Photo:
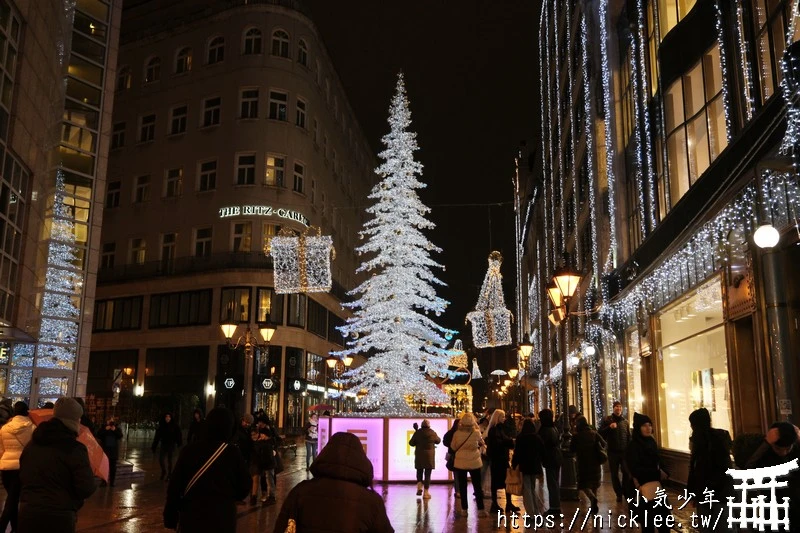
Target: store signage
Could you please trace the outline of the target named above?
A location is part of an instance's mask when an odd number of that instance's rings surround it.
[[[274,384],[272,379],[266,378],[262,381],[262,387],[265,389],[270,389],[272,388]]]
[[[232,378],[226,378],[224,382],[224,386],[228,389],[232,389],[235,385],[235,380]]]
[[[302,385],[300,381],[298,380],[294,380],[293,385],[293,387],[295,391],[299,391],[301,389]]]
[[[295,221],[307,226],[309,225],[309,220],[301,213],[293,210],[282,208],[276,208],[266,205],[242,205],[240,206],[233,206],[223,207],[219,209],[219,218],[225,218],[239,216],[275,216]]]

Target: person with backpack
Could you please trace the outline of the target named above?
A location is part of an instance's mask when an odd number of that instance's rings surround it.
[[[560,486],[559,477],[563,459],[563,455],[560,446],[560,435],[555,426],[553,412],[549,409],[545,409],[539,412],[539,418],[541,422],[539,433],[544,445],[543,464],[545,470],[545,474],[549,497],[549,505],[548,514],[557,517],[561,513],[560,506]]]
[[[600,485],[601,475],[601,465],[607,460],[606,451],[606,442],[597,432],[590,427],[585,417],[578,416],[575,424],[576,432],[571,441],[571,452],[575,453],[577,464],[578,490],[583,492],[590,501],[589,514],[597,514],[598,510],[597,491]]]
[[[689,417],[692,433],[690,440],[690,458],[687,490],[699,498],[696,502],[702,501],[705,489],[713,491],[713,498],[717,503],[697,505],[698,513],[701,517],[710,517],[710,524],[717,523],[717,528],[701,526],[704,522],[700,519],[700,530],[704,532],[727,531],[727,496],[733,496],[733,482],[726,472],[731,466],[731,454],[732,440],[728,431],[711,427],[711,415],[707,409],[701,408],[692,412]]]

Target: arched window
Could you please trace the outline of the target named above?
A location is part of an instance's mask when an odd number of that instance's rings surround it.
[[[298,52],[297,61],[302,65],[308,67],[308,48],[304,40],[300,39],[298,42]]]
[[[275,30],[272,35],[272,55],[287,58],[289,58],[289,37],[288,33],[282,30]]]
[[[122,91],[127,90],[131,88],[132,80],[131,71],[129,67],[123,65],[118,71],[117,78],[116,91]]]
[[[224,37],[218,36],[210,40],[208,45],[207,64],[214,64],[224,61],[224,56],[225,46]]]
[[[185,73],[191,71],[192,63],[192,50],[188,47],[184,47],[177,52],[175,63],[175,73],[178,74]]]
[[[244,33],[243,54],[246,55],[254,55],[262,53],[262,32],[257,28],[250,28]]]
[[[152,57],[147,61],[145,69],[144,82],[146,84],[154,82],[159,80],[160,78],[161,61],[159,57]]]

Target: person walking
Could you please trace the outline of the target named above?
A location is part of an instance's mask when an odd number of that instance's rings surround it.
[[[515,442],[512,467],[519,467],[523,482],[523,501],[526,513],[531,516],[543,514],[544,510],[544,505],[536,491],[536,479],[542,475],[542,460],[544,453],[544,443],[536,432],[535,424],[532,418],[526,418],[523,422],[521,430]]]
[[[172,419],[171,413],[166,413],[160,422],[155,434],[152,449],[154,454],[160,443],[159,461],[161,469],[161,480],[165,479],[169,480],[173,465],[173,452],[182,445],[182,433],[180,428],[176,422]]]
[[[509,452],[514,446],[514,441],[506,434],[504,422],[506,418],[504,410],[496,409],[493,414],[489,424],[487,444],[487,453],[490,459],[491,481],[491,499],[492,505],[489,512],[493,514],[501,510],[497,498],[497,491],[505,488],[505,479],[509,463]],[[506,491],[506,511],[518,512],[520,508],[513,505],[511,495]]]
[[[548,515],[557,516],[561,513],[560,506],[560,480],[559,476],[563,460],[563,455],[560,446],[560,435],[555,426],[553,412],[549,409],[545,409],[539,412],[540,426],[539,435],[543,442],[544,446],[543,462],[549,499]]]
[[[454,457],[451,446],[453,437],[458,428],[460,421],[457,417],[453,422],[453,424],[450,429],[446,432],[442,438],[442,444],[448,448],[448,454]],[[455,497],[460,499],[460,487],[458,478],[453,471]],[[448,468],[451,469],[450,463],[448,463]]]
[[[259,432],[256,427],[251,430],[252,450],[250,455],[249,470],[252,480],[250,504],[255,505],[257,501],[259,482],[266,479],[266,485],[262,484],[262,496],[261,501],[272,503],[276,501],[273,471],[275,468],[275,451],[272,445],[272,440],[264,433]]]
[[[611,479],[617,502],[621,502],[624,495],[624,489],[628,484],[627,473],[623,465],[625,454],[630,438],[630,429],[627,419],[622,416],[622,403],[616,400],[613,405],[613,412],[601,422],[599,432],[608,444],[608,462]]]
[[[707,409],[701,408],[692,412],[689,417],[692,433],[690,440],[690,458],[687,490],[697,495],[700,501],[704,499],[702,495],[706,489],[713,491],[715,503],[705,504],[698,503],[697,509],[700,516],[710,517],[710,524],[717,523],[717,528],[702,526],[704,520],[700,520],[702,532],[727,531],[727,496],[733,496],[733,482],[726,472],[732,466],[731,457],[732,440],[728,431],[711,427],[711,415]]]
[[[310,471],[310,464],[317,458],[318,440],[318,416],[316,413],[312,413],[304,428],[306,449],[306,462],[307,466],[306,470]]]
[[[166,502],[163,513],[164,526],[169,529],[178,529],[183,533],[195,533],[216,532],[235,533],[237,526],[237,514],[236,503],[246,496],[250,487],[250,478],[247,467],[237,447],[228,445],[234,431],[234,415],[230,410],[218,407],[211,410],[206,419],[206,430],[199,440],[189,444],[181,451],[168,485]]]
[[[598,510],[597,491],[600,485],[601,473],[600,449],[605,450],[606,442],[597,432],[590,427],[585,417],[579,415],[576,420],[576,432],[571,441],[571,451],[576,454],[578,490],[584,493],[590,502],[589,514],[596,514]]]
[[[111,487],[115,487],[115,480],[118,457],[119,443],[123,436],[122,431],[117,425],[114,419],[110,418],[107,423],[98,433],[97,437],[109,462],[109,478],[108,483]]]
[[[193,416],[188,429],[186,442],[189,443],[195,442],[201,439],[201,435],[204,428],[205,422],[203,416],[203,412],[198,408],[193,411]]]
[[[373,468],[358,437],[350,433],[339,432],[332,435],[327,444],[310,467],[313,479],[302,481],[293,488],[286,497],[273,528],[274,533],[284,533],[291,519],[296,523],[296,531],[325,531],[329,533],[394,533],[387,514],[383,498],[372,489]]]
[[[12,531],[17,531],[18,519],[18,508],[21,488],[20,475],[20,457],[24,449],[30,441],[35,427],[28,415],[28,406],[23,402],[16,402],[13,407],[13,417],[0,428],[0,476],[7,494],[3,510],[0,516],[0,532],[5,532],[10,523]]]
[[[30,443],[24,448],[20,457],[20,473],[21,489],[17,533],[75,533],[77,513],[83,503],[97,488],[85,445],[77,441],[83,408],[72,398],[60,398],[54,403],[53,418],[40,424],[33,432]]]
[[[460,420],[456,431],[451,442],[450,449],[455,456],[454,461],[455,474],[458,478],[458,484],[461,489],[460,494],[461,509],[456,511],[457,515],[467,516],[467,473],[470,476],[477,505],[479,517],[487,517],[489,513],[485,512],[481,480],[481,452],[485,445],[474,416],[472,413],[465,413]]]
[[[422,421],[421,426],[412,436],[409,442],[410,446],[415,447],[415,466],[417,474],[417,495],[422,495],[423,499],[430,499],[431,496],[429,491],[432,471],[435,467],[435,446],[441,442],[441,438],[430,427],[430,422],[426,419]]]
[[[648,484],[660,483],[669,477],[668,473],[662,468],[658,446],[653,436],[652,420],[647,416],[639,413],[634,413],[631,440],[626,451],[625,464],[630,474],[634,489],[646,491],[642,487]],[[656,506],[651,494],[646,503],[637,501],[633,504],[638,514],[634,514],[634,509],[631,509],[632,515],[642,519],[646,510],[649,517],[662,516],[659,524],[665,524],[665,507],[661,505]],[[657,521],[653,519],[641,522],[642,533],[651,533],[656,530],[653,524]],[[671,527],[663,525],[658,528],[660,533],[669,533]]]

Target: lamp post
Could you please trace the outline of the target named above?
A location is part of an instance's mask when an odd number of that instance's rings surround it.
[[[265,341],[263,343],[259,342],[257,337],[252,332],[249,323],[243,335],[239,337],[235,343],[232,342],[232,338],[238,326],[239,325],[231,320],[228,320],[220,324],[223,333],[227,340],[230,349],[237,349],[241,344],[244,348],[245,358],[244,381],[245,403],[244,414],[252,412],[253,374],[254,352],[256,348],[263,350],[267,348],[278,326],[266,321],[257,322],[260,337]]]
[[[330,368],[333,374],[337,379],[337,388],[339,392],[337,399],[337,411],[341,411],[341,384],[338,380],[343,372],[350,368],[354,358],[349,356],[342,359],[340,359],[333,357],[329,358],[326,362],[328,368]]]

